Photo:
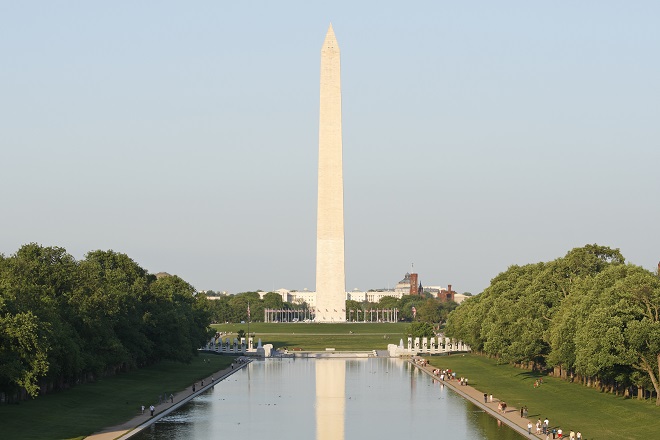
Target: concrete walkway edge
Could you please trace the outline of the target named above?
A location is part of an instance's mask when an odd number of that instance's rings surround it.
[[[99,432],[90,435],[85,437],[86,440],[123,440],[128,439],[165,416],[180,408],[195,397],[211,388],[234,373],[247,366],[253,359],[248,359],[244,362],[240,363],[232,368],[227,368],[215,373],[212,377],[217,374],[218,378],[212,381],[193,392],[189,394],[185,389],[176,393],[172,398],[176,401],[165,409],[150,416],[147,408],[147,414],[143,413],[119,425],[108,427]]]
[[[139,425],[125,434],[117,438],[117,440],[123,440],[128,439],[159,420],[185,405],[194,398],[213,387],[218,383],[251,363],[251,358],[244,363],[238,365],[238,367],[228,371],[217,379],[209,384],[202,387],[187,397],[181,400],[167,409],[155,415],[145,422]]]
[[[472,403],[493,417],[499,420],[525,437],[534,438],[545,438],[535,434],[535,424],[532,422],[534,426],[532,433],[528,434],[526,426],[524,427],[500,413],[486,405],[481,401],[471,396],[450,380],[440,382],[451,388],[455,392],[468,401]],[[430,376],[434,379],[440,381],[438,377],[434,375],[432,371],[433,367],[424,367],[417,364],[413,360],[409,360],[408,362]],[[468,385],[463,388],[475,389]],[[529,419],[520,419],[526,422]],[[459,382],[455,378],[453,381]],[[517,410],[513,412],[517,415]]]

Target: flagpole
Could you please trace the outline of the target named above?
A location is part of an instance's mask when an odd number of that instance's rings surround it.
[[[249,346],[250,330],[251,312],[250,314],[249,299],[248,302],[248,334],[246,342],[246,355],[247,353],[247,347]]]

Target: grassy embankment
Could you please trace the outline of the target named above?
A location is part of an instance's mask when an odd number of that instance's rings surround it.
[[[332,348],[339,350],[386,350],[388,344],[399,344],[402,337],[406,343],[406,330],[409,324],[403,323],[355,323],[335,324],[313,323],[250,323],[250,333],[255,335],[255,343],[260,338],[263,344],[271,343],[276,348],[286,347],[289,349],[298,348],[311,351]],[[220,332],[228,332],[234,334],[241,329],[247,332],[247,324],[217,324],[211,326]]]
[[[543,385],[534,389],[534,382],[542,375],[507,365],[498,365],[495,360],[476,355],[455,355],[429,358],[431,364],[443,369],[450,368],[457,372],[457,377],[467,377],[470,385],[481,391],[493,394],[495,399],[500,399],[517,408],[527,404],[530,419],[549,417],[552,426],[561,426],[566,437],[570,430],[581,430],[584,438],[589,440],[610,439],[633,439],[644,440],[660,438],[660,408],[647,401],[640,401],[619,397],[556,378],[543,376]]]
[[[81,439],[104,428],[124,422],[139,414],[140,405],[158,404],[158,395],[173,393],[190,387],[192,383],[227,367],[234,358],[205,354],[197,357],[189,364],[165,361],[150,367],[102,379],[96,382],[80,385],[65,391],[49,394],[15,405],[0,405],[0,439]]]

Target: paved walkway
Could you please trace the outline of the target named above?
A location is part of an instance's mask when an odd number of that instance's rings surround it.
[[[172,402],[169,398],[167,402],[157,405],[153,417],[150,415],[149,406],[145,407],[144,415],[143,413],[122,424],[106,428],[99,432],[84,438],[87,440],[113,440],[117,439],[122,440],[129,438],[168,414],[184,405],[193,398],[211,388],[220,381],[224,379],[249,364],[251,360],[243,363],[234,363],[233,366],[215,373],[213,375],[203,379],[205,385],[196,389],[194,393],[191,392],[192,386],[175,394]],[[211,376],[215,379],[212,383]]]
[[[528,438],[539,438],[545,440],[546,436],[545,434],[536,435],[536,420],[520,417],[520,408],[516,408],[507,405],[505,414],[497,410],[499,401],[494,395],[493,402],[484,403],[483,391],[479,391],[469,385],[461,386],[458,379],[444,380],[443,383],[452,389],[467,400],[479,407],[492,416],[506,424],[516,431]],[[433,370],[438,368],[430,365],[422,366],[417,364],[414,360],[410,360],[409,362],[424,372],[439,381],[440,380],[438,376],[433,375]],[[530,420],[533,426],[531,435],[529,435],[527,426]],[[548,437],[552,439],[552,434]]]

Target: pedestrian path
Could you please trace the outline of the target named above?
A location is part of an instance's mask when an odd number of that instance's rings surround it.
[[[124,423],[114,426],[106,428],[99,432],[86,437],[85,440],[124,440],[129,438],[168,414],[184,405],[193,398],[211,388],[220,381],[224,379],[249,364],[251,360],[235,364],[208,377],[203,379],[204,386],[196,387],[194,392],[191,392],[192,387],[174,394],[173,399],[168,399],[163,403],[155,406],[154,417],[150,415],[149,407],[145,407],[144,414],[139,415]],[[214,380],[210,380],[213,376]]]
[[[459,379],[449,379],[442,382],[464,398],[479,407],[492,416],[511,427],[513,429],[528,438],[533,438],[546,439],[546,434],[535,434],[536,428],[536,421],[521,417],[520,414],[520,408],[515,408],[507,405],[505,413],[498,411],[498,404],[500,401],[494,396],[492,402],[484,403],[484,392],[477,390],[469,385],[460,385]],[[438,368],[430,365],[420,365],[413,360],[408,361],[420,370],[439,381],[439,377],[433,374],[433,370]],[[528,422],[533,424],[531,436],[528,432]],[[551,434],[548,438],[552,438]]]

